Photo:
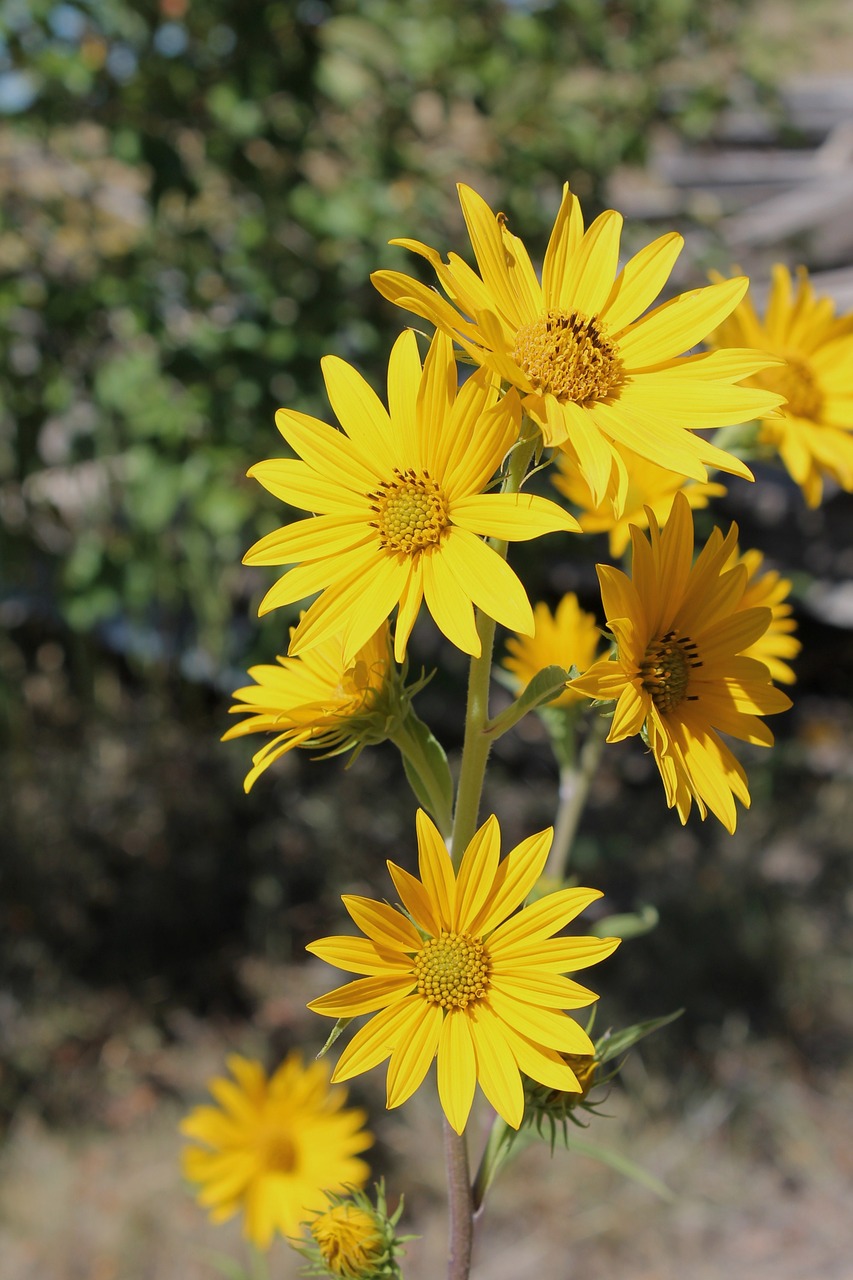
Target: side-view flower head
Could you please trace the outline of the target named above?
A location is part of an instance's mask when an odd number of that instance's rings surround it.
[[[326,356],[322,363],[327,392],[343,431],[296,411],[280,410],[275,418],[280,432],[299,457],[259,462],[248,472],[283,501],[317,514],[266,535],[249,550],[244,562],[255,565],[295,565],[265,594],[260,613],[321,592],[305,613],[291,638],[290,655],[315,647],[337,633],[343,636],[343,660],[348,663],[398,606],[394,657],[401,663],[423,599],[441,631],[466,654],[481,653],[473,606],[511,629],[527,633],[533,630],[532,612],[523,585],[504,560],[484,539],[525,540],[559,530],[578,531],[577,522],[556,504],[536,494],[485,492],[520,435],[520,407],[515,391],[501,397],[495,377],[480,369],[459,387],[451,340],[438,333],[422,368],[414,332],[405,331],[392,348],[388,373],[388,410],[357,371],[340,359]]]
[[[632,578],[612,566],[597,566],[607,624],[617,643],[616,658],[603,658],[573,682],[573,687],[595,699],[617,700],[608,742],[642,733],[647,739],[664,784],[667,802],[685,823],[694,800],[703,819],[710,809],[731,833],[736,825],[735,797],[748,807],[750,800],[745,771],[718,733],[759,745],[772,746],[773,735],[758,716],[782,712],[791,705],[789,697],[772,685],[767,665],[745,653],[767,630],[772,619],[770,608],[742,608],[748,573],[743,563],[726,569],[737,545],[737,527],[733,525],[725,539],[716,527],[693,564],[693,518],[685,495],[679,491],[663,531],[650,510],[648,540],[636,527],[631,530],[633,553]]]
[[[800,486],[808,506],[819,506],[823,492],[823,476],[830,476],[846,491],[853,491],[853,314],[838,317],[831,298],[816,296],[805,269],[799,270],[796,291],[788,268],[778,263],[773,269],[770,294],[763,322],[758,316],[748,294],[712,338],[717,345],[735,342],[749,345],[783,358],[787,363],[758,372],[751,384],[782,394],[786,399],[782,412],[762,421],[759,440],[775,448],[793,480]]]
[[[223,741],[256,733],[275,735],[256,752],[244,783],[247,794],[259,776],[279,757],[297,747],[308,748],[329,756],[384,740],[402,708],[402,683],[392,658],[389,626],[386,621],[349,662],[344,660],[341,635],[333,636],[298,657],[278,657],[275,665],[261,665],[251,668],[248,674],[256,683],[236,690],[230,712],[246,717],[223,734]]]
[[[747,569],[748,581],[740,604],[740,608],[768,607],[771,611],[771,620],[767,630],[743,653],[764,663],[774,681],[791,684],[796,682],[796,676],[788,662],[797,656],[803,646],[794,634],[796,627],[792,606],[788,599],[792,585],[790,580],[782,577],[777,570],[760,571],[765,557],[760,551],[753,549],[740,554],[736,550],[725,567],[740,563]]]
[[[628,478],[615,443],[695,480],[707,480],[706,464],[751,479],[751,473],[740,460],[707,442],[693,431],[741,423],[774,410],[781,396],[738,384],[776,360],[753,350],[735,349],[685,356],[723,321],[744,294],[749,281],[743,278],[699,288],[671,299],[644,315],[666,284],[684,241],[676,232],[664,235],[637,253],[618,271],[622,216],[613,209],[602,213],[585,231],[580,204],[566,186],[545,256],[540,284],[524,244],[469,186],[457,188],[480,275],[454,253],[444,262],[437,251],[411,239],[392,240],[428,260],[450,301],[403,273],[381,270],[371,277],[383,297],[428,320],[453,338],[470,357],[520,392],[524,411],[539,425],[546,446],[571,446],[597,503],[602,501],[612,481],[621,507]]]
[[[620,939],[554,936],[601,893],[595,889],[565,888],[517,911],[543,872],[551,842],[551,829],[527,838],[501,861],[499,822],[491,816],[470,841],[455,875],[447,848],[427,814],[417,811],[420,880],[391,862],[387,864],[403,908],[346,894],[342,902],[366,937],[339,936],[320,939],[306,949],[337,967],[366,975],[310,1003],[309,1009],[333,1018],[375,1015],[352,1037],[331,1078],[344,1081],[390,1058],[387,1076],[387,1106],[397,1107],[418,1089],[435,1057],[440,1102],[452,1127],[459,1133],[465,1130],[477,1083],[507,1124],[518,1129],[525,1110],[521,1073],[555,1089],[580,1091],[580,1085],[561,1054],[594,1052],[589,1036],[564,1010],[583,1008],[597,1000],[596,994],[563,975],[601,961],[615,949]]]
[[[364,1185],[370,1169],[359,1155],[373,1144],[372,1135],[363,1128],[367,1116],[361,1109],[345,1108],[347,1090],[330,1088],[328,1070],[320,1061],[304,1066],[299,1052],[291,1053],[269,1079],[260,1063],[233,1054],[226,1060],[233,1079],[215,1077],[208,1084],[218,1106],[198,1106],[181,1122],[180,1131],[195,1143],[182,1151],[183,1174],[199,1187],[197,1199],[217,1224],[242,1211],[244,1235],[260,1249],[268,1248],[277,1232],[284,1236],[298,1235],[300,1222],[323,1201],[325,1193]]]

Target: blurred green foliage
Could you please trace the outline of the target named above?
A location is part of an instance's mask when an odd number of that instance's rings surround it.
[[[201,675],[247,660],[249,647],[280,648],[281,614],[266,623],[275,640],[244,624],[263,588],[259,573],[240,569],[241,553],[252,539],[279,522],[280,514],[244,476],[248,464],[284,449],[273,428],[273,412],[281,403],[325,415],[318,359],[331,351],[357,363],[377,383],[393,335],[404,321],[370,289],[369,272],[404,260],[387,239],[408,234],[445,248],[466,245],[453,184],[465,179],[506,211],[540,253],[566,178],[595,213],[608,174],[623,161],[640,161],[675,67],[732,42],[745,6],[729,0],[483,0],[464,6],[453,0],[258,0],[250,6],[234,0],[77,0],[1,0],[0,5],[0,336],[0,601],[9,616],[59,616],[80,631],[121,624],[121,644],[142,656],[181,660]],[[708,109],[707,85],[679,100],[685,120]]]

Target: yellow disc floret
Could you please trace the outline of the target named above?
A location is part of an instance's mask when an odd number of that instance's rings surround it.
[[[788,403],[782,407],[785,413],[797,418],[820,422],[823,410],[823,396],[809,364],[803,359],[795,355],[787,354],[787,365],[774,367],[764,371],[755,379],[760,385],[785,397]],[[772,431],[773,420],[768,424]]]
[[[512,358],[527,376],[535,391],[552,394],[560,403],[572,402],[580,404],[603,399],[618,389],[623,379],[623,366],[616,347],[606,335],[600,322],[577,313],[552,310],[545,313],[532,323],[521,327],[517,333]]]
[[[648,645],[640,671],[644,688],[659,711],[666,713],[675,710],[685,699],[691,700],[688,692],[691,669],[700,668],[702,664],[698,657],[697,646],[688,636],[679,637],[676,630],[671,630]]]
[[[298,1165],[298,1155],[291,1137],[285,1132],[275,1130],[264,1136],[262,1144],[262,1162],[265,1169],[272,1173],[290,1174],[296,1170]]]
[[[441,488],[426,471],[402,470],[395,468],[393,481],[382,481],[378,489],[368,495],[375,518],[370,523],[379,533],[382,547],[411,556],[428,547],[439,543],[450,522],[447,500]]]
[[[447,1009],[456,1008],[464,1009],[472,1002],[483,998],[488,990],[490,969],[489,956],[482,941],[466,934],[442,931],[440,935],[429,939],[414,960],[414,968],[420,994],[430,1003],[438,1004]]]

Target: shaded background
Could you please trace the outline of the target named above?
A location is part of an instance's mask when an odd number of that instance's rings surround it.
[[[265,575],[239,566],[244,548],[281,521],[281,507],[244,477],[251,462],[279,451],[272,415],[280,404],[327,416],[318,359],[331,351],[355,363],[380,389],[388,350],[405,317],[373,292],[367,276],[380,266],[417,267],[387,239],[407,235],[463,252],[467,243],[453,187],[463,179],[502,209],[539,259],[567,177],[590,217],[611,203],[626,213],[625,254],[676,225],[688,238],[672,287],[693,287],[736,262],[763,287],[773,260],[807,264],[842,307],[853,308],[853,13],[848,5],[683,0],[300,3],[4,3],[0,4],[0,625],[0,964],[0,1245],[10,1277],[205,1277],[216,1273],[204,1250],[235,1247],[178,1189],[175,1123],[231,1048],[274,1060],[294,1043],[318,1044],[323,1032],[303,1006],[329,979],[301,959],[305,942],[336,927],[340,890],[385,894],[384,857],[413,862],[412,809],[393,750],[369,750],[350,771],[293,753],[243,797],[250,746],[220,743],[230,693],[249,664],[283,650],[287,613],[255,619]],[[713,822],[679,826],[638,743],[608,752],[577,843],[577,873],[604,888],[612,912],[656,904],[662,923],[601,968],[605,1026],[686,1008],[685,1017],[635,1055],[595,1134],[687,1190],[675,1208],[563,1154],[548,1174],[532,1151],[503,1195],[524,1201],[526,1228],[502,1237],[500,1202],[484,1235],[482,1274],[627,1275],[845,1276],[849,1188],[850,921],[853,504],[835,492],[813,513],[780,471],[766,471],[754,489],[735,481],[717,511],[794,580],[802,642],[793,713],[777,719],[778,749],[748,761],[754,803],[733,840]],[[532,718],[498,745],[486,800],[511,843],[552,820],[556,775],[542,731]],[[441,1169],[430,1153],[414,1171],[406,1151],[431,1148],[427,1104],[381,1120],[378,1164],[408,1193],[412,1228],[426,1233],[412,1277],[441,1268]],[[516,559],[534,595],[552,599],[571,588],[596,608],[593,562],[607,544],[568,538]],[[452,755],[458,754],[464,660],[423,626],[414,659],[443,668],[418,705]],[[570,1268],[538,1252],[544,1245],[572,1250]],[[360,1093],[378,1113],[383,1103],[368,1080]]]

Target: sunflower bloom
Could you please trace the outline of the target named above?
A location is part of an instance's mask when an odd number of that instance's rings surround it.
[[[565,669],[575,666],[581,674],[593,663],[601,642],[601,634],[594,616],[582,610],[574,593],[568,593],[559,601],[554,615],[542,601],[534,606],[535,631],[531,638],[517,636],[509,637],[506,643],[507,653],[501,665],[518,679],[519,687],[523,689],[538,672],[551,665],[557,665]],[[567,689],[547,705],[554,707],[569,707],[583,700],[583,695],[571,688]]]
[[[520,411],[515,392],[502,397],[489,371],[479,370],[459,388],[451,341],[436,334],[422,369],[414,333],[406,330],[395,343],[389,362],[389,412],[353,367],[332,356],[322,361],[327,393],[344,431],[294,411],[279,410],[275,422],[298,458],[264,461],[248,472],[286,503],[318,514],[275,531],[258,541],[243,559],[250,564],[296,564],[265,594],[260,614],[320,591],[292,635],[290,655],[313,648],[339,632],[343,635],[343,660],[348,663],[398,605],[394,655],[400,663],[423,599],[439,628],[460,650],[476,656],[481,652],[473,605],[512,630],[528,633],[533,629],[532,610],[520,580],[484,538],[526,540],[557,530],[578,531],[577,522],[550,500],[530,494],[484,493],[519,435]]]
[[[712,497],[723,496],[726,492],[725,486],[716,482],[686,482],[683,476],[660,466],[621,446],[613,446],[623,461],[628,480],[626,492],[621,504],[611,485],[603,502],[596,505],[581,470],[566,451],[560,451],[556,457],[557,469],[551,473],[554,486],[578,508],[578,518],[582,531],[589,534],[607,532],[609,536],[609,552],[614,559],[620,558],[630,542],[630,526],[648,529],[646,508],[650,508],[661,527],[666,521],[676,492],[682,489],[692,510],[704,509]]]
[[[802,646],[793,633],[796,629],[796,622],[792,615],[793,607],[788,600],[792,583],[774,570],[760,572],[764,557],[759,550],[750,550],[740,555],[736,553],[728,561],[727,568],[739,563],[745,566],[749,577],[739,608],[768,607],[771,611],[771,620],[766,632],[743,652],[765,664],[773,680],[782,683],[794,683],[797,677],[787,661],[796,657]]]
[[[741,342],[783,358],[786,364],[764,370],[751,379],[752,385],[781,393],[787,402],[780,413],[762,420],[759,441],[775,448],[793,480],[799,485],[809,506],[817,507],[822,499],[824,475],[832,477],[844,490],[853,491],[853,314],[836,318],[832,299],[816,296],[805,268],[799,270],[796,291],[788,268],[778,263],[773,269],[770,294],[764,320],[760,320],[748,295],[712,337],[715,343]]]
[[[608,742],[644,733],[663,780],[667,802],[685,823],[694,800],[703,819],[710,809],[731,833],[736,827],[735,797],[748,808],[750,801],[745,771],[716,731],[753,744],[772,745],[773,736],[758,716],[782,712],[792,704],[785,694],[773,687],[766,665],[745,653],[767,630],[772,618],[770,608],[741,607],[748,576],[745,565],[726,567],[736,547],[737,529],[734,524],[725,538],[716,528],[693,565],[693,524],[687,498],[677,493],[664,531],[650,512],[648,541],[638,529],[632,529],[633,578],[610,566],[597,566],[608,627],[617,641],[617,658],[599,660],[572,685],[594,699],[617,700]]]
[[[181,1155],[184,1175],[199,1186],[198,1200],[217,1224],[242,1211],[244,1236],[259,1248],[268,1249],[276,1232],[284,1236],[297,1235],[300,1223],[327,1192],[364,1184],[370,1169],[358,1155],[372,1145],[372,1136],[364,1130],[365,1112],[344,1107],[346,1089],[330,1089],[326,1067],[316,1061],[304,1067],[300,1053],[291,1053],[269,1080],[260,1063],[233,1054],[226,1060],[233,1079],[213,1078],[208,1085],[218,1105],[196,1107],[181,1123],[182,1134],[205,1146],[187,1146]]]
[[[521,393],[524,411],[539,425],[546,446],[571,445],[597,504],[603,500],[616,470],[616,493],[622,495],[628,480],[614,444],[628,447],[647,459],[698,480],[707,480],[706,464],[752,479],[744,463],[693,434],[692,428],[712,428],[744,422],[771,411],[781,396],[737,384],[774,361],[753,350],[728,350],[687,357],[683,355],[718,327],[748,289],[746,277],[684,293],[643,315],[664,288],[684,241],[676,232],[661,237],[632,257],[617,275],[622,216],[613,210],[602,213],[585,232],[580,204],[566,186],[545,256],[540,284],[523,243],[509,231],[504,214],[495,214],[471,188],[459,185],[460,200],[480,274],[453,253],[445,264],[437,251],[409,238],[392,241],[428,259],[451,302],[403,273],[382,270],[371,277],[382,296],[428,320],[453,337],[468,355]]]
[[[578,1079],[560,1054],[594,1052],[589,1036],[564,1010],[586,1007],[598,996],[563,975],[600,961],[617,947],[619,939],[553,936],[601,893],[593,889],[565,888],[516,911],[534,886],[545,865],[552,836],[550,829],[526,839],[501,861],[498,819],[491,816],[474,836],[455,875],[447,848],[425,812],[417,811],[420,881],[392,862],[387,863],[403,909],[360,897],[344,895],[345,908],[367,937],[328,937],[312,944],[307,949],[337,967],[366,975],[312,1002],[308,1008],[333,1018],[375,1014],[344,1049],[332,1079],[346,1080],[388,1059],[387,1106],[398,1107],[419,1087],[435,1057],[440,1102],[451,1126],[460,1134],[465,1128],[477,1083],[507,1124],[518,1129],[525,1111],[522,1073],[555,1089],[580,1091]]]
[[[386,739],[402,711],[399,677],[392,659],[389,628],[386,621],[348,663],[343,657],[341,635],[333,636],[299,657],[277,657],[277,664],[252,667],[248,674],[256,683],[235,691],[231,713],[246,716],[223,735],[223,741],[257,733],[276,735],[253,756],[253,765],[243,784],[247,794],[258,777],[279,757],[298,746],[333,755]]]

